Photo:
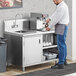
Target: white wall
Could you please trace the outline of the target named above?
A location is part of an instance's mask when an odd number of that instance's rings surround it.
[[[76,0],[72,0],[72,20],[73,18],[72,23],[72,60],[76,60]]]

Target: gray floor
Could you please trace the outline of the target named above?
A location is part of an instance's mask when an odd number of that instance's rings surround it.
[[[68,64],[67,67],[66,65],[64,69],[51,69],[51,68],[43,70],[30,73],[18,75],[16,76],[62,76],[68,74],[75,73],[76,71],[76,63],[72,63],[74,64]]]

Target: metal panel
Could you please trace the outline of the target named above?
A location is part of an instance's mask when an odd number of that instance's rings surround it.
[[[11,35],[5,35],[5,36],[8,40],[7,47],[8,45],[7,52],[7,64],[8,66],[14,64],[14,65],[18,65],[21,66],[22,64],[22,37],[15,36]]]
[[[0,44],[0,72],[5,72],[6,70],[6,44]]]

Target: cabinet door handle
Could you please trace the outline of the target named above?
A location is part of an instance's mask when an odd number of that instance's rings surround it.
[[[39,43],[40,45],[41,41],[39,38]]]

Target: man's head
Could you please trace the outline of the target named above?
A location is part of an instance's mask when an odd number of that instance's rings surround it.
[[[53,2],[57,5],[61,2],[63,1],[61,0],[53,0]]]

